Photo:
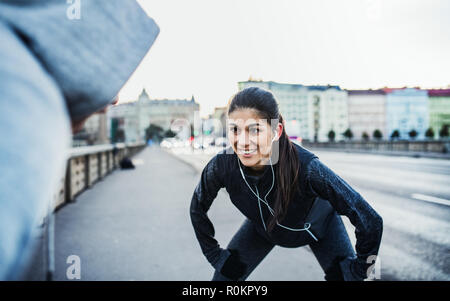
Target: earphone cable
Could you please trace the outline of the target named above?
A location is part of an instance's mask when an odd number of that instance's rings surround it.
[[[272,174],[272,185],[268,192],[267,192],[265,196],[265,200],[262,200],[259,195],[259,192],[256,185],[255,184],[256,194],[253,190],[247,181],[240,164],[239,158],[237,158],[240,171],[243,178],[246,184],[252,193],[257,197],[260,214],[260,215],[265,231],[267,231],[263,216],[261,207],[260,202],[263,202],[268,208],[270,213],[274,216],[274,212],[272,208],[270,206],[267,201],[267,197],[273,188],[275,180],[275,177],[272,162],[270,157],[269,157]],[[285,226],[281,224],[280,224],[277,219],[276,224],[279,226],[285,229],[296,232],[300,231],[304,231],[308,232],[315,241],[319,241],[318,240],[312,233],[309,229],[312,225],[309,223],[305,223],[303,228],[296,229]]]

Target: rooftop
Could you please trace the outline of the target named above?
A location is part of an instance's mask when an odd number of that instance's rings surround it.
[[[385,95],[386,93],[384,90],[380,89],[373,90],[371,89],[366,89],[362,90],[346,90],[348,93],[348,95]]]
[[[431,96],[450,96],[450,89],[430,89],[426,91],[428,91],[428,95]]]
[[[296,89],[305,88],[311,90],[317,90],[324,91],[328,89],[334,89],[341,90],[340,86],[334,85],[305,85],[301,84],[283,83],[282,83],[271,81],[253,80],[250,80],[246,81],[242,81],[238,83],[267,83],[269,86],[269,88],[275,87],[284,88],[282,87]]]

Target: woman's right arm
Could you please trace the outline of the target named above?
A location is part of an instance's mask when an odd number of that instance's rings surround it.
[[[230,255],[229,251],[220,247],[217,241],[214,237],[215,231],[212,223],[208,217],[207,213],[213,201],[216,197],[220,188],[224,187],[223,178],[219,169],[219,154],[217,154],[206,165],[202,172],[200,180],[193,194],[190,207],[190,213],[191,221],[202,251],[206,258],[216,270],[220,271],[222,268],[224,263]]]

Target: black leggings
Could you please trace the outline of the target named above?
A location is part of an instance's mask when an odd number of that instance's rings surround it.
[[[356,257],[355,253],[341,218],[336,212],[330,221],[325,237],[317,242],[310,243],[309,245],[325,274],[325,280],[344,280],[339,265],[339,261],[346,257]],[[275,245],[259,234],[256,230],[254,225],[250,220],[246,220],[235,235],[233,237],[228,246],[229,249],[234,249],[239,252],[240,260],[247,265],[247,272],[238,280],[245,280],[273,248]],[[213,277],[212,281],[228,281],[229,279],[216,271]]]

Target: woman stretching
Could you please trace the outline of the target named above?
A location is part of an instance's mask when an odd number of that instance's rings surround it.
[[[195,233],[204,254],[215,270],[213,280],[245,280],[270,251],[277,245],[290,248],[308,245],[324,271],[326,280],[363,280],[368,277],[369,267],[373,264],[379,249],[382,235],[382,219],[360,194],[319,160],[312,152],[290,141],[285,131],[283,119],[279,112],[277,103],[272,93],[260,88],[252,87],[243,90],[234,95],[229,104],[227,130],[231,147],[215,155],[208,163],[202,172],[200,181],[195,190],[191,201],[190,214]],[[219,190],[225,187],[232,202],[247,219],[234,236],[226,249],[221,248],[214,237],[214,226],[206,214]],[[340,215],[347,216],[356,229],[356,254],[352,246]]]

